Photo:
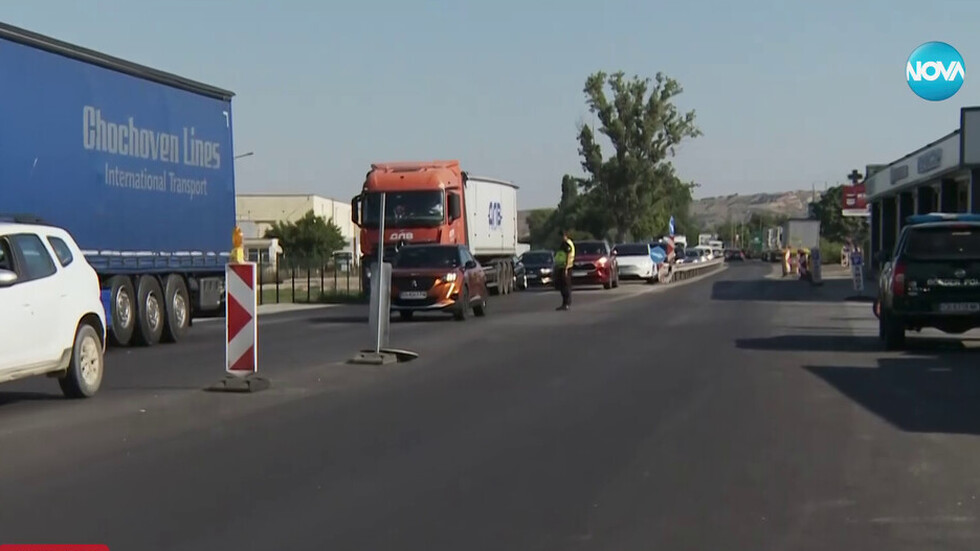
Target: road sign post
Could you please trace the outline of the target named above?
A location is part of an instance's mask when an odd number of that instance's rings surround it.
[[[817,286],[823,285],[822,276],[822,261],[820,248],[818,247],[812,249],[810,255],[810,270],[811,284]]]
[[[390,305],[392,264],[381,262],[372,267],[372,293],[370,303],[369,324],[374,341],[373,353],[380,354],[382,349],[388,347],[390,335]]]
[[[388,345],[390,328],[391,296],[391,281],[392,265],[384,261],[384,247],[386,200],[386,193],[382,192],[379,220],[379,234],[378,257],[377,263],[370,269],[371,281],[369,315],[369,325],[372,338],[372,348],[363,350],[348,361],[353,364],[384,365],[414,359],[419,355],[410,351],[389,349]]]
[[[850,263],[854,288],[859,293],[864,291],[863,257],[860,252],[853,252],[850,257]]]
[[[269,388],[269,383],[266,379],[258,377],[257,332],[257,318],[258,288],[257,281],[258,265],[252,262],[233,262],[226,264],[225,301],[226,353],[225,369],[226,373],[225,378],[207,390],[238,392],[255,392]]]

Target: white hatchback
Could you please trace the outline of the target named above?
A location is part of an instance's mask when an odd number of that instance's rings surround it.
[[[63,393],[70,398],[91,397],[99,388],[103,379],[106,326],[98,277],[71,236],[65,231],[54,226],[0,222],[0,383],[35,375],[47,375],[58,378]]]

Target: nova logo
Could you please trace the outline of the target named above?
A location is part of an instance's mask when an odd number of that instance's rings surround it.
[[[906,70],[907,82],[912,91],[921,98],[931,101],[942,101],[948,99],[957,93],[962,86],[965,78],[965,66],[963,58],[957,50],[950,45],[942,42],[928,42],[916,48],[908,58]]]
[[[502,208],[500,202],[491,201],[489,205],[488,222],[491,229],[498,229],[502,223]]]

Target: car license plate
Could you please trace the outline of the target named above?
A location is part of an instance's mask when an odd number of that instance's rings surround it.
[[[980,312],[980,303],[941,303],[939,309],[941,313],[959,314],[964,313],[975,313]]]
[[[588,275],[588,272],[583,270],[573,270],[572,272],[572,276],[575,277],[584,277]]]
[[[399,293],[400,298],[406,300],[412,300],[425,299],[428,295],[426,291],[407,291]]]

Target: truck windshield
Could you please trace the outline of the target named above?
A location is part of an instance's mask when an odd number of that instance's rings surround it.
[[[399,268],[455,268],[461,265],[458,248],[451,246],[410,246],[400,249],[394,263],[394,267]]]
[[[444,208],[444,192],[440,190],[423,191],[389,192],[386,195],[386,203],[385,226],[392,228],[421,227],[436,227],[444,223],[445,219]],[[363,205],[363,227],[378,227],[381,198],[380,192],[366,193]]]
[[[980,226],[974,225],[953,226],[945,225],[936,227],[914,229],[910,230],[907,240],[904,253],[909,258],[919,260],[980,260]]]

